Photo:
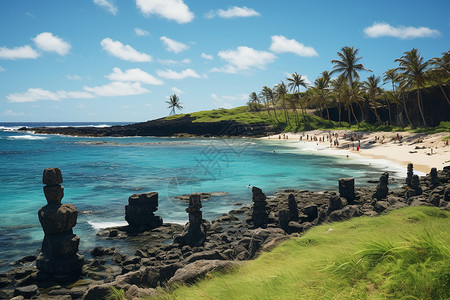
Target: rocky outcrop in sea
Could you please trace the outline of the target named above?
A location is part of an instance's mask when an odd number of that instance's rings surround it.
[[[156,228],[141,231],[132,226],[117,227],[101,230],[98,234],[99,238],[115,241],[139,240],[143,245],[133,253],[127,255],[117,248],[96,247],[87,254],[78,280],[71,285],[65,285],[55,282],[39,282],[36,278],[36,257],[25,257],[16,263],[17,267],[4,274],[0,274],[0,299],[7,299],[19,294],[26,298],[47,299],[105,299],[113,287],[124,290],[128,298],[156,295],[158,287],[162,287],[175,283],[192,283],[212,271],[226,272],[247,261],[253,259],[265,251],[269,251],[285,240],[303,235],[308,229],[325,222],[340,221],[359,216],[374,216],[407,206],[433,206],[450,211],[450,166],[422,177],[411,176],[410,184],[394,190],[386,188],[390,180],[387,173],[382,174],[377,186],[372,188],[360,188],[353,178],[337,181],[337,191],[282,190],[269,197],[259,188],[253,188],[253,206],[244,206],[233,210],[214,220],[203,220],[201,213],[201,195],[197,194],[191,195],[187,210],[190,215],[190,222],[184,226],[164,223]],[[192,225],[202,233],[193,239],[199,243],[176,242],[186,237]]]
[[[225,137],[234,136],[260,137],[278,133],[281,131],[272,126],[264,123],[252,123],[248,124],[239,122],[234,120],[228,120],[213,122],[194,122],[196,119],[187,114],[178,118],[172,119],[161,118],[145,122],[126,125],[120,125],[109,127],[100,128],[92,127],[46,127],[20,128],[19,131],[31,131],[37,134],[59,134],[75,136],[110,136],[114,137],[135,136],[206,136],[204,137],[219,136]]]

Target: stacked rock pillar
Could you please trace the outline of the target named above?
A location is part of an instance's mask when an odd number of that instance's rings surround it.
[[[189,225],[187,234],[184,237],[185,243],[191,246],[200,246],[204,244],[206,236],[205,231],[202,225],[202,211],[200,210],[202,206],[201,201],[201,194],[192,194],[189,198],[189,205],[186,211],[189,215]]]
[[[262,191],[262,190],[256,187],[252,187],[252,195],[253,193],[252,199],[253,203],[252,220],[254,227],[263,227],[267,226],[268,220],[268,214],[266,208],[267,203],[266,200],[266,196]]]
[[[154,215],[158,208],[158,192],[151,192],[147,193],[135,194],[131,195],[128,200],[128,205],[125,206],[125,218],[128,223],[132,227],[137,231],[151,230],[162,225],[163,221],[161,217]]]
[[[439,185],[440,181],[437,174],[437,169],[435,168],[431,168],[429,176],[430,176],[430,183],[432,187],[437,187],[435,186]]]
[[[340,178],[339,181],[339,189],[340,197],[345,197],[348,203],[352,203],[355,198],[355,191],[354,178]]]
[[[40,254],[36,263],[39,270],[39,276],[41,280],[68,281],[77,279],[81,273],[81,268],[84,262],[83,257],[77,253],[80,239],[77,235],[73,234],[72,228],[76,225],[78,212],[76,206],[72,204],[60,204],[64,194],[64,187],[60,185],[63,181],[60,169],[56,168],[46,168],[43,174],[44,193],[48,204],[41,208],[38,212],[38,217],[45,234]]]
[[[411,187],[412,183],[413,171],[413,165],[412,163],[408,163],[407,168],[407,172],[406,183],[408,187]]]
[[[380,200],[386,198],[389,191],[388,184],[389,174],[388,172],[384,172],[381,176],[379,182],[379,183],[376,188],[376,190],[372,197],[373,198],[377,198],[375,199]]]
[[[298,209],[297,202],[293,194],[289,194],[288,199],[288,205],[290,216],[290,221],[298,221],[299,219],[299,213]]]

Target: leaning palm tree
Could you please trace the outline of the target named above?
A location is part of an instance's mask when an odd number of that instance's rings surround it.
[[[379,86],[381,80],[379,76],[372,75],[367,78],[367,80],[363,82],[363,87],[368,95],[369,98],[372,103],[373,108],[372,109],[376,117],[378,122],[381,124],[381,119],[377,111],[378,106],[377,104],[376,97],[382,94],[383,93],[383,89]]]
[[[183,106],[181,106],[181,103],[179,98],[178,95],[174,94],[170,96],[168,101],[164,101],[168,104],[169,104],[168,108],[171,108],[170,116],[171,115],[175,114],[175,109],[183,110]]]
[[[286,96],[288,92],[287,88],[284,82],[282,80],[282,82],[274,87],[275,94],[278,104],[279,102],[284,111],[285,119],[286,124],[289,124],[289,118],[287,113],[286,102]]]
[[[415,88],[417,93],[417,101],[419,110],[424,126],[427,127],[427,124],[424,116],[423,109],[422,99],[421,94],[421,89],[425,87],[426,79],[426,72],[431,62],[424,60],[420,53],[417,49],[414,48],[410,51],[404,52],[404,55],[399,59],[394,60],[399,63],[398,70],[401,72],[400,75],[404,80],[404,86],[408,88]]]
[[[301,86],[305,88],[309,87],[308,86],[305,79],[301,77],[303,76],[299,74],[296,73],[296,72],[291,75],[291,77],[285,78],[289,81],[288,86],[290,88],[291,92],[295,93],[298,102],[299,102],[300,106],[303,116],[304,124],[306,121],[306,110],[301,103],[300,96],[300,88]],[[297,114],[295,108],[294,113],[297,120]]]
[[[340,50],[342,51],[337,53],[340,59],[336,60],[331,60],[334,65],[331,74],[336,73],[344,74],[344,75],[347,80],[348,85],[352,95],[355,101],[358,101],[355,96],[354,92],[354,80],[359,81],[359,76],[358,71],[372,71],[368,69],[366,69],[361,63],[357,63],[363,58],[358,56],[359,49],[355,49],[352,47],[345,46]]]

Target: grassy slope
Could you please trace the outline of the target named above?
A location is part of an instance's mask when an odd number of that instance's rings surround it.
[[[450,122],[443,122],[438,126],[434,128],[418,128],[414,130],[410,128],[403,128],[399,127],[382,125],[380,126],[368,124],[364,122],[359,126],[355,125],[348,126],[348,123],[342,121],[341,126],[336,122],[331,123],[316,116],[308,116],[309,122],[309,126],[305,127],[301,116],[299,116],[301,125],[299,127],[295,124],[293,112],[289,111],[289,122],[284,118],[284,114],[282,110],[278,110],[277,114],[279,122],[276,122],[272,110],[270,116],[266,110],[256,112],[251,110],[246,105],[231,109],[219,109],[207,111],[201,111],[189,114],[191,117],[195,118],[194,122],[215,122],[225,120],[235,120],[239,122],[247,124],[254,123],[264,123],[275,126],[283,131],[293,131],[295,132],[307,130],[322,129],[327,129],[331,130],[344,129],[358,131],[410,131],[422,133],[450,132]],[[165,118],[169,120],[179,118],[187,114],[178,114]]]
[[[189,114],[191,117],[195,118],[195,122],[215,122],[225,120],[235,120],[246,124],[260,122],[271,124],[271,119],[267,113],[267,112],[251,112],[247,106],[242,106],[237,108],[229,109],[218,109],[207,111],[201,111]],[[185,114],[179,114],[177,115],[170,116],[165,119],[174,119],[187,115]]]
[[[258,259],[249,262],[243,267],[230,274],[215,274],[191,287],[181,287],[163,295],[161,299],[356,299],[448,299],[450,295],[450,230],[449,213],[428,207],[411,207],[392,212],[385,216],[356,218],[346,222],[326,224],[312,229],[302,237],[289,240],[269,253],[262,254]]]

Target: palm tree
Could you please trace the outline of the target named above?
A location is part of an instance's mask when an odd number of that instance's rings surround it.
[[[344,92],[345,84],[345,77],[342,73],[341,75],[334,79],[330,81],[330,85],[332,88],[332,94],[334,97],[336,101],[338,108],[338,117],[339,125],[341,125],[342,104],[343,94],[344,96],[345,90]],[[349,125],[350,123],[350,112],[348,109],[349,117]]]
[[[303,86],[304,88],[308,88],[307,84],[304,78],[302,78],[302,75],[300,75],[295,72],[290,76],[292,77],[285,78],[289,81],[288,86],[290,88],[291,92],[294,92],[300,105],[300,107],[302,111],[304,123],[306,123],[306,108],[304,108],[300,101],[300,87]],[[296,118],[296,122],[298,121],[297,118],[297,113],[296,109],[294,109],[294,113]],[[296,94],[295,90],[297,90]]]
[[[396,69],[388,69],[384,74],[383,78],[383,82],[391,81],[392,86],[392,90],[395,94],[397,92],[396,85],[397,84],[399,80],[399,76]]]
[[[373,107],[372,109],[379,123],[381,123],[382,122],[380,117],[377,111],[378,106],[377,104],[376,97],[382,94],[383,93],[383,89],[379,86],[381,80],[379,76],[372,75],[367,78],[367,80],[363,82],[363,86],[365,90],[368,95],[370,100],[372,103]]]
[[[249,99],[248,104],[250,108],[251,109],[249,110],[258,111],[260,107],[259,108],[260,100],[256,92],[252,92],[249,96]]]
[[[433,67],[429,72],[429,78],[436,82],[448,103],[450,105],[450,101],[444,89],[443,88],[443,84],[447,83],[450,79],[450,51],[446,51],[448,52],[444,52],[442,57],[437,57],[432,59],[432,63]]]
[[[284,111],[285,118],[286,124],[289,124],[289,119],[286,108],[286,96],[288,92],[287,88],[284,82],[282,80],[282,82],[274,87],[275,95],[277,99],[277,103],[278,101],[281,105]]]
[[[358,71],[372,71],[365,68],[362,64],[357,62],[363,58],[358,56],[359,49],[355,49],[352,47],[345,46],[337,54],[341,60],[332,60],[333,65],[334,64],[332,72],[329,74],[338,73],[343,74],[347,80],[348,85],[350,90],[353,97],[355,97],[354,92],[353,94],[354,88],[354,80],[359,81],[359,76]],[[358,125],[359,125],[358,119],[357,121]]]
[[[385,73],[384,71],[383,82],[385,83],[389,81],[391,81],[392,87],[392,91],[391,93],[385,92],[384,95],[387,105],[389,113],[389,124],[392,124],[391,115],[391,107],[390,103],[389,98],[391,98],[395,99],[396,105],[396,110],[398,115],[400,101],[398,100],[399,98],[397,93],[397,89],[396,84],[398,84],[399,80],[399,76],[396,69],[392,68],[393,69],[388,69]],[[407,114],[407,112],[405,109],[405,114]],[[409,121],[409,114],[407,117]]]
[[[273,97],[273,93],[271,89],[268,87],[266,86],[265,85],[259,94],[260,99],[262,99],[265,106],[267,110],[269,115],[270,115],[270,107],[271,97]]]
[[[168,104],[169,104],[168,108],[171,108],[170,116],[171,115],[175,114],[175,109],[183,110],[183,106],[181,106],[181,103],[179,98],[176,94],[172,94],[174,95],[169,96],[169,100],[168,101],[164,101]]]
[[[404,52],[404,55],[399,59],[394,60],[399,63],[398,71],[402,71],[400,75],[404,80],[404,86],[408,88],[416,88],[417,96],[417,100],[419,111],[421,115],[424,127],[428,127],[424,116],[423,107],[421,95],[421,88],[425,88],[426,78],[426,71],[430,65],[430,61],[425,61],[417,49],[414,48],[410,51]]]
[[[313,91],[317,94],[319,99],[321,103],[325,107],[327,114],[327,118],[330,123],[331,123],[329,111],[327,102],[330,94],[329,86],[330,80],[330,74],[327,70],[322,73],[322,77],[317,78],[314,83]]]

